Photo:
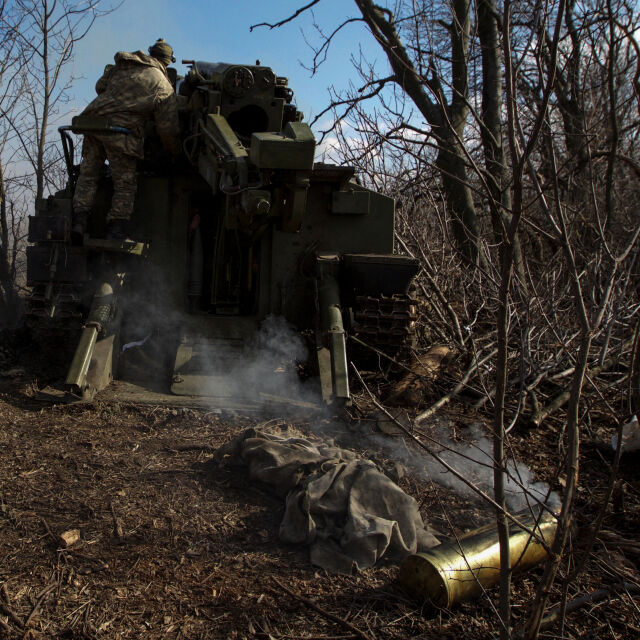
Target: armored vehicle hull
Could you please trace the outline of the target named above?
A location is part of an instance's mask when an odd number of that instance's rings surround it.
[[[64,388],[76,397],[89,398],[116,378],[137,379],[141,396],[152,398],[151,392],[175,396],[237,400],[238,388],[225,390],[226,374],[239,362],[265,318],[277,316],[311,337],[325,401],[350,401],[346,335],[357,335],[360,341],[395,353],[411,344],[416,306],[406,293],[418,267],[413,259],[393,254],[394,201],[359,184],[351,168],[314,162],[316,140],[293,105],[286,78],[277,77],[269,67],[190,62],[190,73],[177,84],[183,128],[184,156],[177,164],[167,162],[151,127],[147,131],[145,160],[140,162],[131,241],[104,240],[105,221],[112,190],[108,167],[101,182],[86,234],[81,239],[71,238],[72,198],[77,170],[69,128],[61,130],[70,178],[66,189],[38,203],[30,222],[28,262],[29,316],[36,322],[72,326],[79,333],[75,353],[71,354]],[[257,390],[241,390],[249,399]],[[275,402],[274,394],[262,393]]]

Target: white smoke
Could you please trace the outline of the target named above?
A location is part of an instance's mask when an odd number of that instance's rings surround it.
[[[461,438],[454,438],[451,422],[443,417],[434,417],[427,439],[421,439],[454,473],[427,452],[396,437],[370,435],[368,439],[362,439],[362,431],[355,442],[349,434],[349,428],[341,421],[312,421],[312,429],[358,447],[379,448],[389,457],[403,464],[418,478],[434,482],[467,497],[475,497],[479,495],[469,484],[493,498],[493,446],[481,422],[472,423],[460,433]],[[319,410],[324,406],[320,397],[317,381],[300,382],[295,364],[307,360],[307,349],[301,337],[283,317],[269,316],[262,324],[254,343],[248,346],[246,357],[228,372],[239,394],[252,388],[255,396],[264,398],[262,410],[268,414],[276,413],[282,406],[271,406],[268,396],[315,404]],[[506,502],[510,511],[521,511],[542,502],[554,507],[560,501],[545,482],[535,482],[533,472],[523,463],[510,459],[507,464],[505,483]]]
[[[472,423],[464,432],[464,440],[454,439],[452,426],[447,419],[435,417],[430,427],[428,438],[422,437],[421,441],[447,465],[444,465],[433,456],[416,446],[407,447],[403,440],[400,444],[397,438],[384,436],[374,436],[374,441],[386,455],[399,461],[418,477],[435,483],[450,489],[463,496],[470,497],[480,497],[470,484],[493,498],[493,465],[492,443],[487,436],[481,423]],[[520,511],[543,502],[554,507],[559,501],[558,496],[552,492],[546,483],[534,481],[533,472],[524,464],[510,459],[507,463],[505,485],[507,507],[512,511]],[[456,472],[452,472],[447,466]]]
[[[450,471],[436,459],[416,445],[409,444],[402,438],[371,433],[368,428],[359,429],[354,440],[354,430],[342,421],[331,417],[328,409],[322,400],[318,379],[302,382],[297,368],[308,359],[308,350],[302,337],[283,317],[269,316],[264,320],[255,336],[245,344],[243,349],[225,352],[224,340],[218,350],[212,349],[200,363],[202,374],[211,377],[205,392],[211,397],[211,408],[225,410],[224,399],[244,402],[253,409],[252,414],[268,418],[294,415],[310,419],[311,428],[318,436],[328,436],[356,449],[380,450],[384,456],[402,464],[417,478],[434,482],[467,497],[478,497],[471,484],[493,498],[493,468],[492,443],[480,422],[473,423],[461,432],[462,439],[454,438],[452,424],[441,416],[434,416],[430,425],[423,427],[428,437],[421,437],[423,443],[455,472]],[[544,482],[534,482],[533,472],[524,464],[509,459],[505,486],[508,509],[517,512],[540,502],[555,506],[559,499]]]
[[[442,429],[436,438],[442,449],[437,453],[441,459],[473,485],[479,488],[493,497],[493,475],[494,471],[493,444],[485,434],[482,423],[473,423],[465,431],[465,441],[456,441],[452,438],[450,429]],[[531,471],[525,464],[509,459],[506,466],[505,490],[507,506],[514,511],[519,511],[537,503],[553,501],[555,495],[550,493],[548,485],[542,482],[535,482]],[[475,491],[435,459],[427,460],[423,471],[437,482],[454,490],[462,495],[471,495]]]
[[[215,388],[216,380],[224,380],[225,392],[230,398],[245,399],[263,415],[272,416],[282,412],[286,413],[304,410],[313,413],[323,408],[317,380],[302,381],[297,368],[308,359],[308,351],[302,336],[281,316],[268,316],[262,323],[255,337],[246,344],[242,352],[235,352],[224,358],[217,358],[215,351],[210,354],[203,373],[211,375],[211,387],[207,390],[212,397],[220,396],[220,390]]]

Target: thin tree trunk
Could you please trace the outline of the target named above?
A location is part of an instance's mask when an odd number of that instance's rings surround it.
[[[476,264],[478,259],[478,242],[479,232],[475,208],[471,191],[467,183],[467,174],[466,159],[455,137],[445,130],[438,140],[439,148],[436,164],[441,176],[442,183],[451,217],[453,231],[456,245],[470,264]]]
[[[470,28],[470,0],[452,0],[452,23],[450,28],[452,87],[450,105],[446,100],[444,91],[433,67],[429,77],[422,76],[415,67],[395,27],[391,12],[376,5],[370,0],[354,0],[366,23],[383,49],[394,73],[394,80],[409,97],[430,125],[438,146],[436,166],[440,173],[447,204],[452,217],[452,227],[457,246],[469,262],[476,264],[478,259],[478,224],[472,193],[469,187],[467,160],[460,144],[468,116],[468,48]],[[432,101],[429,92],[436,97]]]
[[[15,308],[15,284],[11,267],[11,261],[9,235],[8,212],[7,208],[3,166],[0,161],[0,322],[11,322],[14,320],[13,315]]]
[[[496,4],[494,0],[479,0],[477,7],[478,25],[478,33],[482,56],[482,115],[480,124],[482,141],[490,191],[490,210],[495,241],[498,245],[502,264],[504,258],[506,229],[509,225],[512,202],[503,141],[503,101],[502,78],[502,57],[499,36]],[[513,238],[514,265],[522,287],[526,282],[524,264],[519,235]]]
[[[42,56],[44,72],[44,99],[42,109],[42,117],[38,141],[36,167],[36,201],[43,199],[44,189],[44,155],[48,123],[50,96],[51,92],[50,79],[48,40],[49,36],[49,31],[48,22],[50,17],[48,0],[43,0],[43,20],[41,30],[43,39],[42,44]]]
[[[607,0],[607,4],[609,28],[609,54],[607,64],[607,82],[609,105],[609,117],[611,129],[611,135],[610,152],[607,163],[605,195],[607,223],[612,226],[615,222],[615,210],[613,193],[614,189],[614,173],[616,156],[619,142],[619,132],[617,108],[617,95],[615,69],[618,48],[614,22],[614,15],[611,0]]]
[[[574,375],[570,402],[568,409],[566,432],[568,446],[566,472],[566,486],[563,498],[561,512],[558,520],[556,533],[551,548],[550,556],[545,566],[543,575],[538,585],[531,615],[528,621],[525,633],[526,640],[533,640],[537,638],[548,598],[556,575],[569,534],[572,517],[573,503],[577,487],[579,472],[579,407],[583,384],[588,362],[592,338],[588,328],[583,333]]]

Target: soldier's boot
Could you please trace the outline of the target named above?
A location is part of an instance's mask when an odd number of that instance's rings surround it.
[[[73,244],[82,244],[83,238],[87,228],[89,215],[89,212],[85,211],[75,211],[72,218],[71,239]]]
[[[130,225],[128,220],[120,219],[114,219],[107,222],[106,239],[111,240],[118,240],[122,241],[131,240]]]

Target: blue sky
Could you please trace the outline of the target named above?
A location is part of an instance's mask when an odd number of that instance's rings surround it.
[[[188,59],[253,64],[259,58],[262,64],[272,67],[277,74],[289,77],[298,107],[308,119],[328,104],[328,86],[346,87],[350,78],[356,77],[348,58],[362,47],[369,58],[384,64],[381,54],[370,34],[361,23],[348,25],[333,42],[327,61],[313,79],[300,63],[311,64],[312,52],[304,38],[317,43],[319,38],[313,27],[313,16],[308,12],[291,23],[274,30],[262,27],[250,32],[250,25],[261,22],[276,22],[290,15],[309,0],[124,0],[122,6],[109,15],[98,20],[89,36],[77,46],[73,71],[77,78],[72,92],[74,106],[81,106],[93,98],[94,84],[106,64],[112,61],[115,52],[121,50],[144,50],[159,37],[164,37],[174,48],[179,74],[187,70],[180,60]],[[352,0],[323,0],[314,9],[315,21],[327,32],[332,31],[346,16],[353,17],[358,12]]]

